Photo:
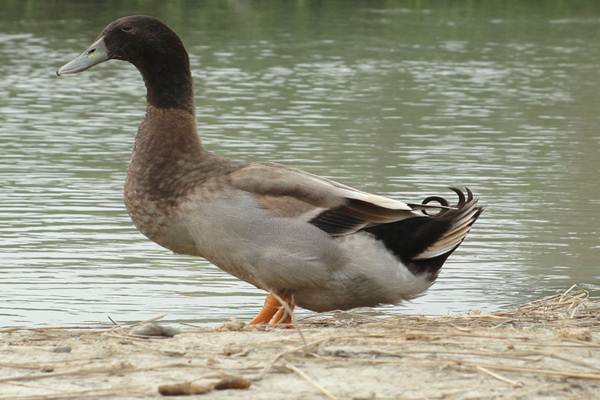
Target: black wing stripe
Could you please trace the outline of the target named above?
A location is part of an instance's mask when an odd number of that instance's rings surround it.
[[[359,217],[355,216],[353,212],[345,206],[341,206],[339,207],[327,210],[321,213],[309,221],[309,222],[330,235],[335,236],[343,235],[357,230],[365,225],[365,221]]]

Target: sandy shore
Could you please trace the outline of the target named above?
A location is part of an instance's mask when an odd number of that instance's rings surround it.
[[[458,316],[406,316],[371,319],[345,313],[320,317],[298,322],[295,328],[251,328],[232,321],[217,329],[185,328],[172,337],[153,336],[143,337],[139,333],[174,334],[168,330],[155,332],[143,324],[100,329],[84,328],[0,328],[0,400],[31,400],[108,398],[113,399],[163,398],[162,393],[205,392],[187,398],[220,399],[470,399],[487,398],[560,399],[591,399],[600,397],[600,301],[589,299],[585,291],[572,288],[568,292],[536,301],[517,308],[486,315],[476,313]]]

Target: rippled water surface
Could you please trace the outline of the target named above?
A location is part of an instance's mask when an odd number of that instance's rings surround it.
[[[429,294],[409,304],[379,309],[385,313],[443,313],[482,309],[491,310],[551,293],[579,282],[596,293],[600,290],[600,46],[600,2],[529,2],[285,2],[88,2],[5,0],[0,18],[0,325],[18,325],[107,322],[107,314],[118,321],[136,320],[167,312],[171,321],[204,323],[235,317],[248,318],[262,305],[262,292],[224,273],[202,259],[175,255],[147,240],[133,228],[122,202],[122,187],[136,128],[144,113],[144,87],[134,67],[113,61],[75,77],[57,78],[53,71],[88,46],[109,21],[136,12],[159,16],[180,33],[192,57],[200,133],[207,148],[236,159],[277,160],[367,190],[411,201],[447,192],[447,185],[470,185],[487,209],[467,240],[450,259]]]

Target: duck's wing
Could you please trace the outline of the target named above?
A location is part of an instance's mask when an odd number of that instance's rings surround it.
[[[278,216],[302,218],[333,236],[350,234],[369,226],[394,222],[417,215],[415,209],[404,202],[377,195],[364,192],[328,179],[296,169],[273,163],[252,163],[230,174],[230,183],[236,189],[251,193],[255,196],[258,204]]]

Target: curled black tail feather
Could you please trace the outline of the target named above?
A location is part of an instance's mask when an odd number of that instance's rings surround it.
[[[478,200],[469,189],[465,188],[466,195],[462,190],[455,188],[449,188],[458,195],[458,202],[452,206],[445,198],[438,196],[432,196],[425,199],[421,205],[428,205],[433,202],[437,202],[441,206],[434,215],[430,214],[431,207],[420,209],[422,215],[391,223],[378,225],[366,228],[363,230],[372,234],[379,240],[415,274],[428,273],[433,280],[448,257],[461,244],[472,225],[484,209],[477,205]]]

